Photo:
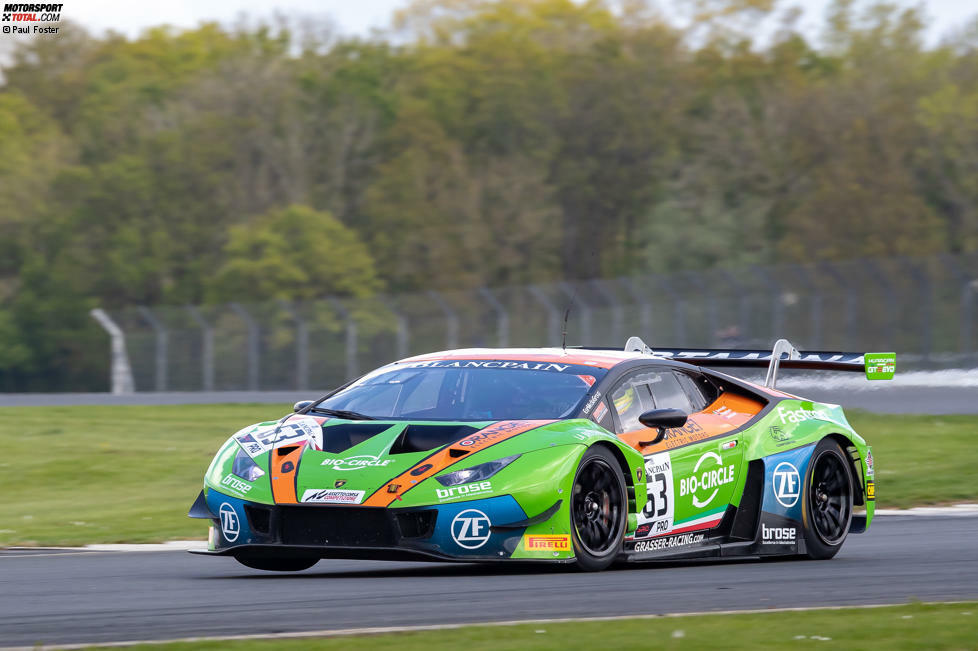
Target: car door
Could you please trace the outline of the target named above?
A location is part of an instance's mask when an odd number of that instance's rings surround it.
[[[638,370],[622,378],[610,393],[610,403],[616,417],[616,427],[621,438],[644,454],[646,461],[648,501],[640,516],[636,538],[712,528],[719,523],[735,489],[742,464],[744,447],[737,434],[725,435],[725,431],[737,429],[731,421],[712,412],[717,396],[706,393],[706,385],[700,384],[693,377],[667,367],[650,367]],[[664,440],[652,446],[655,431],[638,423],[638,411],[654,408],[676,408],[689,414],[686,426],[668,430]]]

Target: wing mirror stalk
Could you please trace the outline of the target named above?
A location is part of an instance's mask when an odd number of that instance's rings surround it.
[[[640,415],[639,420],[644,426],[658,430],[655,438],[649,441],[639,441],[639,445],[643,447],[657,443],[664,439],[666,429],[682,427],[686,424],[688,416],[684,411],[678,409],[668,408],[656,409],[645,412]]]

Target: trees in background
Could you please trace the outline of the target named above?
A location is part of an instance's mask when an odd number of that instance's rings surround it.
[[[115,35],[96,38],[69,24],[57,38],[36,39],[17,46],[0,87],[0,390],[98,389],[92,370],[105,365],[85,311],[92,306],[283,299],[533,282],[723,265],[978,250],[978,22],[933,47],[924,47],[919,12],[841,0],[834,1],[817,44],[800,32],[788,13],[780,29],[753,40],[758,21],[774,14],[769,0],[703,0],[693,3],[681,29],[638,1],[613,10],[599,0],[421,0],[400,13],[390,40],[337,39],[324,29],[259,25],[232,29],[209,24],[182,33],[158,27],[131,41]]]

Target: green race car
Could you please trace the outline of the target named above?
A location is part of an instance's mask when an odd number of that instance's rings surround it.
[[[773,351],[651,349],[634,336],[623,349],[471,349],[428,354],[385,365],[315,401],[298,402],[292,415],[240,429],[213,458],[190,516],[211,521],[208,549],[197,553],[232,556],[249,567],[279,571],[300,571],[325,558],[463,561],[528,561],[572,563],[585,570],[601,570],[614,562],[690,558],[802,555],[822,560],[836,555],[848,534],[864,532],[873,518],[875,493],[872,449],[849,425],[840,406],[810,402],[774,389],[778,367],[865,371],[869,380],[893,377],[894,354],[799,352],[782,339]],[[713,369],[722,366],[768,366],[766,386],[753,384]]]

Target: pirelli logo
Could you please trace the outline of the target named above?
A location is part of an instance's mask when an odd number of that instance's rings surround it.
[[[524,538],[524,546],[527,551],[569,551],[571,547],[569,535],[526,535]]]
[[[868,481],[866,485],[866,495],[869,500],[875,500],[875,485],[874,481]]]

